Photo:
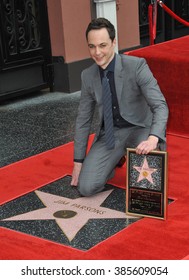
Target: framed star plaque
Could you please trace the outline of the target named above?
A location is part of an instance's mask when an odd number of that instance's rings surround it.
[[[168,198],[167,197],[167,152],[161,151],[153,151],[146,155],[140,155],[136,154],[136,150],[128,148],[127,151],[127,169],[126,208],[126,214],[130,215],[143,216],[161,219],[166,219],[167,211]]]

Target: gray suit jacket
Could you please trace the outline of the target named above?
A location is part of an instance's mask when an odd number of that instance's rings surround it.
[[[116,91],[121,115],[124,119],[133,124],[142,127],[150,127],[150,133],[159,137],[164,143],[166,140],[165,135],[168,116],[168,108],[164,97],[156,81],[145,60],[146,59],[130,56],[116,54],[115,71],[114,71]],[[96,133],[96,138],[98,137],[100,130],[103,118],[102,89],[98,65],[94,64],[82,72],[82,81],[81,96],[75,128],[74,149],[74,158],[79,159],[83,159],[86,154],[86,149],[90,132],[91,124],[96,105],[97,105],[99,116],[99,124]]]

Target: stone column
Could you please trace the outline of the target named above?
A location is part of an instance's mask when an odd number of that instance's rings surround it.
[[[116,46],[115,51],[118,52],[118,42],[117,25],[117,21],[116,4],[116,0],[94,0],[94,3],[96,3],[96,12],[97,18],[99,17],[103,17],[108,19],[114,26],[116,31],[116,39],[117,43]]]

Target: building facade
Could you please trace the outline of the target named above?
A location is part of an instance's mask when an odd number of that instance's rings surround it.
[[[149,45],[149,33],[148,10],[149,4],[155,1],[149,0],[24,0],[20,1],[16,0],[0,0],[0,99],[9,97],[46,88],[53,90],[68,93],[79,91],[81,84],[80,79],[81,71],[92,63],[89,55],[85,37],[85,31],[88,24],[93,18],[100,17],[106,17],[115,25],[117,33],[117,52],[123,53],[128,50],[139,48]],[[189,34],[188,28],[177,22],[158,5],[157,28],[157,34],[156,43],[162,42]],[[189,0],[164,0],[163,2],[174,12],[184,20],[189,21]]]

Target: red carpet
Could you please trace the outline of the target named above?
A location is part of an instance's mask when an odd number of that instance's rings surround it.
[[[189,82],[189,36],[186,36],[155,45],[131,51],[128,53],[131,55],[140,57],[144,57],[147,61],[163,92],[166,98],[169,107],[170,113],[168,127],[168,132],[184,135],[188,137],[189,135]]]
[[[169,161],[168,166],[168,192],[169,198],[173,198],[175,202],[171,203],[168,208],[168,219],[165,221],[149,218],[145,218],[135,223],[111,237],[100,243],[91,249],[85,252],[62,245],[7,229],[3,228],[0,229],[0,259],[87,259],[150,259],[186,259],[189,254],[189,209],[188,204],[189,198],[188,177],[187,175],[189,163],[188,138],[174,136],[168,135],[168,157]],[[70,143],[13,164],[0,169],[0,203],[2,204],[15,198],[39,188],[68,174],[71,174],[72,167],[73,147],[73,143]],[[110,182],[120,187],[125,188],[125,167],[117,169],[115,178]]]

